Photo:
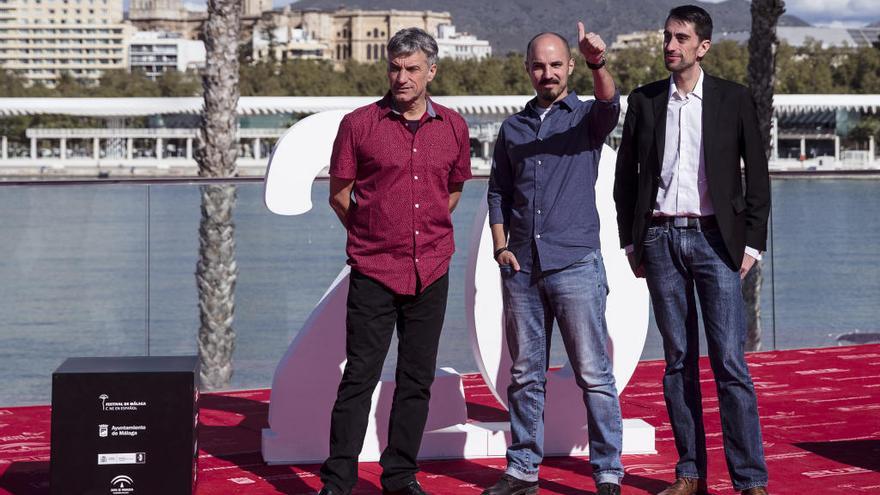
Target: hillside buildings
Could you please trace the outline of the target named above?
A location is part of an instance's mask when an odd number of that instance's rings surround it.
[[[478,60],[492,56],[492,50],[488,41],[478,39],[474,36],[467,33],[457,33],[454,25],[450,24],[442,24],[438,26],[436,38],[438,44],[439,58],[446,58],[472,60]]]
[[[198,37],[208,13],[186,9],[182,0],[131,0],[128,20],[123,19],[122,0],[0,0],[0,69],[10,70],[24,77],[28,82],[54,86],[64,72],[78,79],[97,81],[105,70],[140,70],[153,80],[165,71],[196,69],[204,64],[205,49]],[[385,46],[394,33],[405,27],[419,27],[437,37],[440,58],[471,59],[480,60],[492,54],[490,43],[465,33],[457,33],[449,12],[390,10],[354,10],[343,8],[332,11],[282,9],[272,10],[272,0],[243,0],[241,43],[251,46],[251,60],[321,59],[331,61],[337,66],[349,61],[368,63],[386,59]]]
[[[286,7],[282,10],[265,13],[253,29],[252,56],[255,61],[270,58],[277,61],[297,58],[330,60],[340,65],[348,60],[367,63],[386,59],[385,47],[390,37],[399,30],[406,27],[419,27],[434,35],[437,39],[440,57],[479,59],[492,55],[489,42],[464,33],[457,33],[448,12],[390,10],[351,10],[343,8],[334,11],[296,10]]]
[[[180,33],[184,39],[198,39],[203,24],[207,17],[207,11],[196,11],[185,8],[182,0],[131,0],[128,19],[140,30]],[[253,26],[263,13],[272,10],[272,0],[242,0],[242,30],[248,37]]]

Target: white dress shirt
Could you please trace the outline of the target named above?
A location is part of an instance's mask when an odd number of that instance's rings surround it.
[[[677,87],[673,77],[670,77],[669,100],[667,105],[664,153],[659,188],[654,209],[654,216],[683,216],[696,217],[714,215],[714,209],[709,192],[705,169],[705,160],[703,142],[702,109],[704,72],[700,68],[700,76],[692,91]],[[756,259],[761,260],[761,253],[757,250],[747,246],[744,252]],[[632,246],[626,246],[626,253],[632,252]]]
[[[669,98],[666,114],[665,144],[660,183],[654,210],[654,216],[685,216],[696,217],[714,215],[714,210],[709,193],[706,179],[702,129],[702,108],[704,75],[701,69],[699,78],[692,91],[677,88],[672,77],[670,77]]]

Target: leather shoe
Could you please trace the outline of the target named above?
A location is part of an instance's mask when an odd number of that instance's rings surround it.
[[[482,492],[481,495],[534,495],[538,494],[539,490],[538,482],[529,482],[521,480],[504,473],[496,484]]]
[[[766,487],[760,486],[746,489],[741,492],[742,495],[769,495]]]
[[[407,484],[407,485],[400,489],[391,491],[383,488],[383,495],[428,495],[422,488],[416,479]]]
[[[702,479],[684,478],[677,478],[674,483],[658,494],[659,495],[707,495],[708,493],[706,482]]]
[[[597,486],[597,495],[621,495],[621,490],[620,485],[613,483],[599,483]]]

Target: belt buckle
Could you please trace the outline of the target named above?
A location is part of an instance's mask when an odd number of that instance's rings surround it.
[[[690,223],[688,217],[678,217],[678,216],[673,218],[673,226],[676,228],[685,228],[689,227]]]

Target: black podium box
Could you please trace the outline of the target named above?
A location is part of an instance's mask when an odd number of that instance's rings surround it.
[[[53,373],[52,388],[50,487],[52,495],[190,495],[194,493],[197,478],[198,360],[196,356],[169,357],[69,358]]]

